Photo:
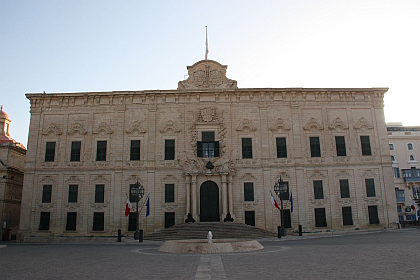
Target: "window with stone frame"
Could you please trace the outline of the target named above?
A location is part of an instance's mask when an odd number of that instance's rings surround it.
[[[51,203],[52,187],[52,185],[43,185],[42,196],[42,203]]]
[[[346,150],[345,137],[343,136],[335,136],[336,146],[337,157],[338,156],[346,156]]]
[[[50,224],[50,212],[41,212],[40,215],[40,219],[39,230],[49,230]]]
[[[315,227],[326,227],[327,225],[326,219],[326,215],[325,208],[316,208],[314,209],[315,215]]]
[[[378,210],[376,205],[374,206],[368,206],[369,223],[370,224],[379,224]]]
[[[208,158],[220,157],[220,146],[219,141],[215,141],[215,135],[214,131],[203,131],[201,134],[202,138],[201,136],[202,141],[197,141],[197,157]]]
[[[343,225],[353,225],[352,212],[352,211],[351,207],[342,207],[342,211]]]
[[[71,144],[71,148],[70,161],[75,162],[76,162],[80,161],[81,153],[81,141],[72,141]]]
[[[165,184],[165,203],[174,203],[175,201],[175,185],[173,184]]]
[[[95,185],[95,203],[104,203],[105,186],[104,184],[99,184]]]
[[[97,141],[97,148],[96,161],[106,161],[107,159],[107,141]]]
[[[277,137],[276,140],[276,146],[277,154],[277,158],[287,158],[287,151],[286,138],[284,137]]]
[[[164,159],[167,160],[174,160],[175,158],[175,139],[165,139],[165,150]]]
[[[319,137],[310,137],[310,145],[311,157],[321,157],[321,150],[320,141]]]
[[[253,158],[252,147],[252,138],[242,138],[242,158],[245,159],[251,159]]]
[[[56,142],[46,142],[45,158],[45,162],[54,162],[55,158],[55,150]]]
[[[367,197],[376,197],[376,195],[374,179],[370,178],[369,179],[365,179],[366,189],[366,193]]]
[[[95,231],[104,231],[104,212],[94,212],[93,215],[93,226],[92,230]]]
[[[130,145],[130,161],[139,161],[140,159],[140,147],[141,141],[139,140],[131,140]]]
[[[365,156],[371,156],[372,154],[371,150],[370,137],[366,135],[362,136],[360,136],[361,143],[362,155]]]
[[[245,182],[244,185],[244,201],[254,201],[254,183],[252,182]]]
[[[408,151],[409,150],[413,150],[413,144],[412,143],[408,143],[407,146]]]
[[[314,194],[314,198],[317,199],[324,199],[323,186],[323,181],[321,180],[315,180],[317,181],[313,181]]]
[[[339,180],[340,188],[341,199],[342,198],[350,198],[349,181],[348,179],[341,179],[343,180]]]
[[[67,212],[67,218],[66,227],[66,231],[75,231],[76,229],[77,216],[77,212]]]
[[[78,197],[78,185],[69,185],[68,192],[68,203],[77,203]]]

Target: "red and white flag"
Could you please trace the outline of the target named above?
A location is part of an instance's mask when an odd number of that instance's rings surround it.
[[[207,25],[206,27],[206,47],[205,60],[209,59],[208,58],[209,49],[208,46],[208,42],[207,29]]]
[[[273,196],[271,192],[270,191],[272,205],[276,207],[277,209],[281,210],[279,206]]]
[[[125,211],[125,216],[127,217],[129,214],[132,208],[132,205],[128,197],[127,200]]]

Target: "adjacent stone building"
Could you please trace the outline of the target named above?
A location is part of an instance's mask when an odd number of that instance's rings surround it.
[[[397,204],[398,215],[400,223],[420,221],[420,210],[416,202],[420,195],[420,170],[418,165],[418,161],[420,158],[420,126],[403,126],[402,123],[388,123],[387,126],[393,173]]]
[[[149,196],[150,208],[148,217],[144,208],[141,213],[141,228],[148,232],[184,222],[189,212],[197,222],[223,221],[229,212],[235,221],[274,231],[280,223],[279,211],[270,204],[274,184],[281,176],[288,186],[289,192],[285,197],[285,225],[295,231],[301,224],[306,231],[323,230],[353,230],[357,228],[391,227],[398,218],[397,214],[388,139],[383,110],[383,97],[388,88],[237,88],[237,82],[226,77],[226,66],[210,60],[204,60],[187,67],[189,78],[178,83],[178,90],[162,90],[33,94],[26,95],[31,105],[31,114],[20,230],[21,237],[35,236],[88,236],[115,235],[119,228],[127,235],[133,228],[133,214],[126,218],[124,212],[129,188],[138,180],[146,189],[140,208]],[[293,213],[291,207],[290,196],[293,196]]]
[[[3,111],[3,106],[1,106],[0,113],[0,220],[1,224],[0,233],[0,240],[9,240],[16,237],[19,225],[20,212],[23,180],[26,150],[24,146],[20,143],[11,138],[9,133],[11,121],[7,113]]]

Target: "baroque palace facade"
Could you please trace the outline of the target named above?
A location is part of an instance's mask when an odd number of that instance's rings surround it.
[[[146,194],[139,206],[149,197],[150,203],[150,215],[146,217],[145,208],[141,213],[141,228],[148,232],[184,222],[189,212],[197,222],[223,221],[229,212],[235,221],[274,231],[280,223],[279,211],[272,206],[271,199],[274,184],[281,175],[293,197],[293,213],[289,195],[285,196],[285,225],[295,231],[301,224],[306,231],[323,230],[353,230],[357,228],[393,227],[398,219],[386,125],[384,120],[383,97],[388,88],[338,88],[330,89],[308,88],[238,88],[236,81],[226,78],[227,67],[211,60],[202,60],[188,67],[189,78],[178,83],[178,90],[161,90],[40,94],[27,94],[31,107],[31,114],[20,224],[20,238],[51,236],[114,236],[119,228],[126,235],[132,228],[133,219],[124,215],[125,206],[130,187],[138,181],[144,186]]]

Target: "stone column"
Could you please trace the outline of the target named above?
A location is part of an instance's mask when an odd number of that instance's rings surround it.
[[[229,211],[232,217],[233,219],[234,217],[233,198],[233,184],[232,175],[228,175],[228,184],[229,202]]]
[[[191,177],[188,175],[186,175],[186,219],[188,215],[190,212],[191,214]]]
[[[197,215],[197,177],[196,175],[192,175],[191,181],[192,185],[192,192],[191,190],[192,196],[191,194],[192,200],[192,212],[193,218],[197,220],[198,216]]]
[[[227,207],[228,207],[227,200],[228,202],[227,184],[227,175],[225,174],[223,174],[221,175],[222,179],[222,216],[223,218],[227,216],[226,215],[228,211]]]

